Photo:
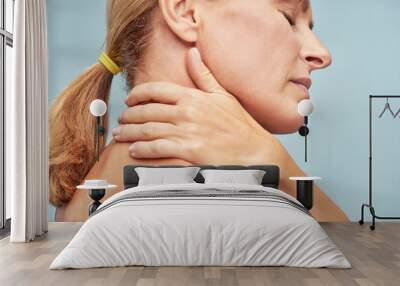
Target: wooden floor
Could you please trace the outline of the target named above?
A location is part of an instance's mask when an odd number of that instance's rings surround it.
[[[35,285],[66,285],[70,286],[81,285],[165,285],[169,286],[190,285],[225,285],[229,286],[240,285],[258,286],[265,285],[380,285],[385,286],[400,285],[400,224],[380,222],[374,232],[369,230],[368,225],[361,226],[355,223],[341,224],[327,223],[322,225],[332,239],[344,253],[352,264],[353,268],[348,270],[326,269],[311,269],[280,267],[157,267],[139,267],[109,268],[82,270],[48,270],[49,265],[55,257],[66,245],[80,227],[81,223],[50,223],[48,234],[34,242],[29,244],[10,244],[8,237],[0,241],[0,286]]]

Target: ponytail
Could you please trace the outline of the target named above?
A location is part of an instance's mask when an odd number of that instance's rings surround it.
[[[97,63],[92,66],[70,84],[60,95],[56,97],[49,110],[49,158],[50,202],[55,206],[59,207],[68,203],[74,194],[76,186],[80,184],[95,163],[94,137],[95,123],[96,119],[92,116],[89,110],[91,102],[96,99],[101,99],[108,104],[113,74],[118,71],[112,67],[114,64],[122,69],[127,82],[127,87],[133,87],[134,77],[145,49],[146,49],[152,32],[152,26],[153,12],[158,5],[158,0],[108,0],[107,11],[107,25],[106,52],[107,58],[100,61],[104,64]],[[100,153],[105,146],[108,128],[108,118],[105,114],[103,125],[105,129],[105,136],[100,139],[99,146]]]
[[[111,84],[113,76],[105,67],[98,63],[92,66],[76,79],[55,99],[49,111],[49,147],[50,151],[49,158],[50,202],[55,206],[61,206],[66,203],[71,199],[77,185],[79,185],[95,162],[94,141],[95,119],[89,110],[90,104],[94,99],[101,99],[108,103]],[[100,140],[99,145],[100,150],[104,147],[107,136],[108,124],[108,119],[106,114],[104,117],[104,125],[106,132],[105,136]]]

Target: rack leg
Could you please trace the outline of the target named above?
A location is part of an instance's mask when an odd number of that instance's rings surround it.
[[[364,208],[366,205],[367,204],[362,204],[361,211],[361,219],[359,220],[359,224],[362,225],[364,224]]]
[[[371,230],[375,230],[375,219],[376,217],[374,208],[371,206],[370,205],[370,210],[372,217],[372,225],[370,227]]]
[[[359,224],[362,225],[364,224],[364,208],[367,207],[369,208],[372,218],[372,225],[370,227],[371,230],[375,230],[375,224],[376,218],[381,218],[377,216],[376,216],[374,207],[370,205],[366,204],[363,204],[361,208],[361,219],[359,220]]]

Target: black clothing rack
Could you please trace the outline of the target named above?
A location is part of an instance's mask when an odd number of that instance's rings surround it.
[[[372,195],[372,101],[375,99],[379,99],[400,98],[400,95],[370,95],[369,98],[369,204],[362,204],[361,209],[361,219],[358,224],[362,225],[364,222],[364,209],[365,207],[369,208],[370,212],[372,216],[372,224],[370,227],[371,230],[375,230],[375,219],[390,220],[396,220],[400,219],[400,217],[383,217],[377,215],[373,206]]]

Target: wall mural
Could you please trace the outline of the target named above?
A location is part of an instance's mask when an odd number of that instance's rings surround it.
[[[49,107],[50,155],[50,202],[56,209],[55,220],[60,221],[85,221],[88,216],[88,206],[92,203],[87,190],[76,188],[87,180],[100,179],[118,187],[108,189],[105,198],[123,190],[123,166],[131,164],[156,165],[278,165],[281,170],[280,189],[295,197],[296,182],[289,180],[289,176],[306,176],[274,134],[306,133],[307,115],[312,112],[309,91],[312,84],[311,75],[329,67],[333,57],[329,49],[313,31],[313,18],[311,4],[307,1],[270,1],[260,0],[244,1],[192,1],[190,7],[172,8],[168,1],[144,0],[109,0],[107,7],[107,24],[104,51],[99,53],[98,61],[86,69],[53,99]],[[348,220],[347,216],[322,190],[316,187],[313,214],[319,221]],[[110,90],[113,79],[117,74],[125,79],[127,90],[124,109],[119,117],[117,127],[111,130],[107,109],[114,101]],[[105,142],[111,132],[113,140]]]

